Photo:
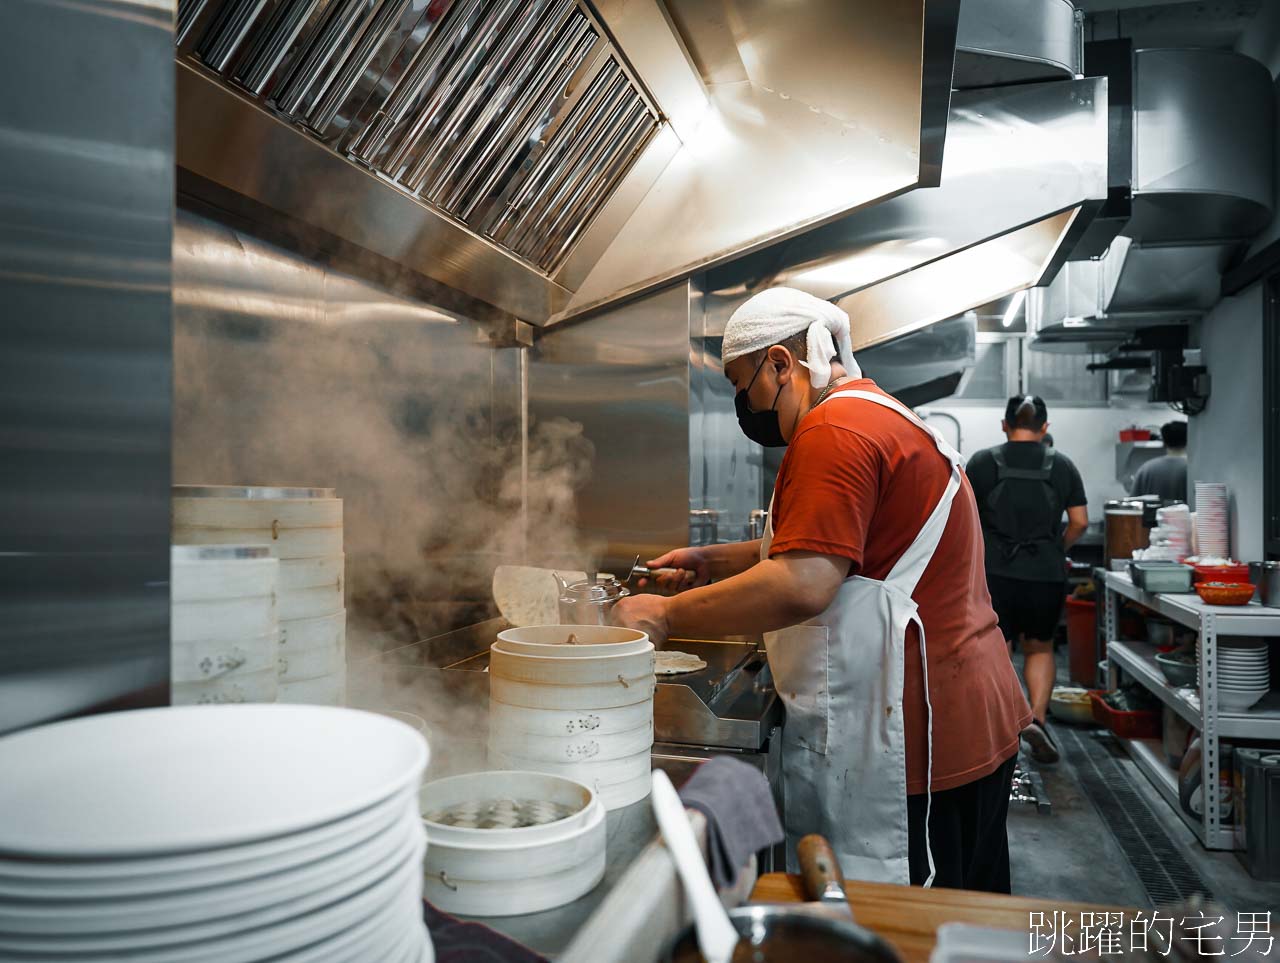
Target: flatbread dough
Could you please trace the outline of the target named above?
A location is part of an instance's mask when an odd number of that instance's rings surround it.
[[[696,672],[707,667],[707,662],[694,654],[680,651],[660,650],[655,653],[655,674],[660,675],[672,675]]]
[[[494,570],[493,589],[495,602],[503,617],[515,627],[560,624],[558,602],[560,591],[552,570],[525,566],[500,565]],[[586,573],[560,570],[559,574],[569,583],[586,579]]]

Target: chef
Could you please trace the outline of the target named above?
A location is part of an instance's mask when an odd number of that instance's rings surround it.
[[[850,878],[1009,892],[1006,816],[1019,735],[1031,717],[992,610],[984,575],[984,547],[975,500],[956,450],[900,403],[863,377],[851,353],[849,318],[840,308],[802,292],[780,286],[755,295],[734,313],[726,328],[722,353],[725,376],[733,383],[739,424],[748,437],[765,446],[788,446],[774,488],[766,534],[761,541],[678,549],[648,563],[685,570],[659,583],[673,589],[694,585],[672,596],[638,595],[618,603],[614,621],[646,631],[659,646],[670,636],[705,637],[763,632],[778,693],[786,705],[782,760],[789,859],[794,869],[794,842],[811,831],[828,836]]]

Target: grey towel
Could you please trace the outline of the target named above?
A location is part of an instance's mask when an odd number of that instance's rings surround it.
[[[767,780],[759,770],[739,760],[725,756],[717,756],[702,764],[680,789],[679,794],[686,807],[701,811],[708,820],[708,864],[713,883],[720,889],[732,887],[751,855],[784,839],[784,834]]]

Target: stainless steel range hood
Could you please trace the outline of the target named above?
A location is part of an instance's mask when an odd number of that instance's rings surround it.
[[[893,194],[938,181],[960,0],[817,0],[797,7],[744,0],[331,0],[181,0],[178,13],[178,159],[182,192],[241,217],[279,222],[317,248],[351,245],[535,323],[574,316],[701,269]]]
[[[953,99],[947,137],[947,160],[939,188],[910,192],[709,273],[708,323],[721,326],[738,305],[757,290],[783,283],[837,302],[852,315],[855,349],[880,345],[1052,277],[1107,194],[1107,112],[1105,79],[1087,79],[956,93]]]
[[[1056,352],[1105,353],[1130,340],[1139,328],[1196,320],[1220,299],[1221,275],[1242,244],[1270,220],[1273,208],[1274,118],[1271,76],[1262,64],[1229,50],[1149,50],[1134,51],[1129,65],[1133,82],[1132,216],[1100,258],[1070,262],[1046,289],[1034,291],[1028,302],[1029,328],[1036,333],[1032,348]]]

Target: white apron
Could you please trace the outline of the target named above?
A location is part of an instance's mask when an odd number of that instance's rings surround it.
[[[876,393],[853,389],[833,392],[823,403],[844,395],[888,407],[928,434],[951,466],[951,477],[941,498],[917,536],[883,582],[858,576],[845,580],[827,611],[803,624],[764,636],[778,693],[786,705],[782,759],[789,868],[795,871],[795,843],[806,833],[819,832],[831,842],[847,878],[909,883],[906,773],[903,710],[903,684],[907,627],[917,625],[928,719],[928,776],[931,780],[932,710],[929,700],[924,628],[911,597],[941,538],[962,476],[960,455],[933,430],[897,401]],[[771,505],[760,557],[767,558],[773,534]],[[934,877],[933,857],[926,840],[929,870],[928,886]]]

